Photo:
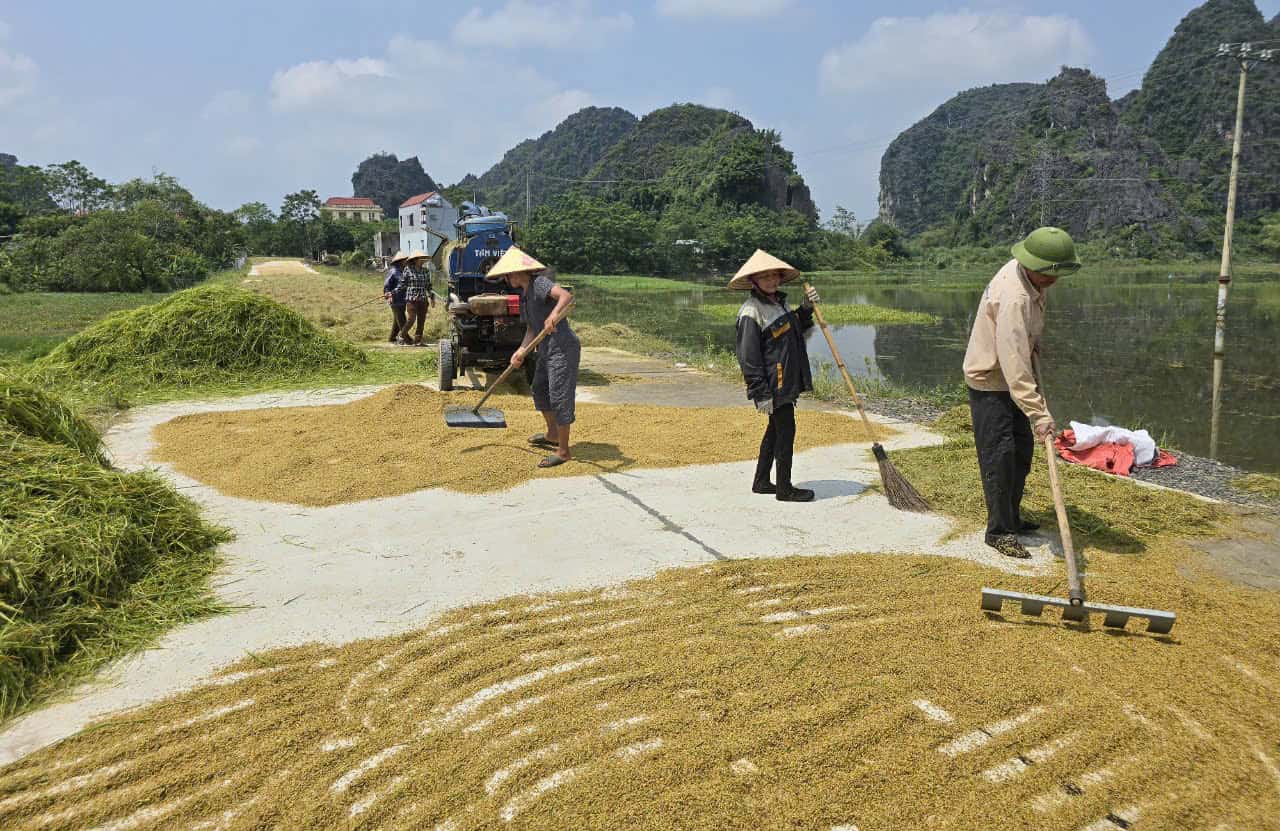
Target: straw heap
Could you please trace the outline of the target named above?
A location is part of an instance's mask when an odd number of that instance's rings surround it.
[[[195,506],[153,474],[119,472],[102,465],[97,433],[57,400],[14,383],[0,385],[0,602],[0,716],[12,715],[70,678],[81,675],[128,650],[152,642],[171,625],[217,610],[205,582],[218,563],[214,548],[229,535],[201,520]]]
[[[326,368],[352,368],[367,360],[360,349],[322,334],[301,315],[253,292],[223,285],[204,285],[177,293],[157,304],[112,314],[64,342],[36,363],[37,370],[78,379],[108,380],[123,384],[176,386],[219,380],[229,376],[252,374],[286,377]]]

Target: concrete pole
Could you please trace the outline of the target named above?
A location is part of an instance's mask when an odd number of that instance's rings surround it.
[[[530,181],[530,176],[529,169],[526,167],[526,211],[524,219],[526,226],[530,222],[531,210]]]
[[[1219,279],[1214,342],[1210,447],[1209,457],[1217,460],[1220,417],[1220,389],[1225,350],[1225,321],[1228,290],[1231,280],[1232,241],[1237,198],[1238,173],[1242,139],[1244,106],[1248,64],[1247,60],[1241,60],[1235,126],[1234,131],[1223,247]]]

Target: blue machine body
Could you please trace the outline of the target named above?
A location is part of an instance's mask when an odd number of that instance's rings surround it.
[[[496,283],[485,282],[484,275],[513,244],[508,224],[504,230],[492,229],[482,231],[465,240],[465,244],[459,245],[449,253],[449,278],[451,291],[464,301],[477,294],[512,291],[503,280]]]

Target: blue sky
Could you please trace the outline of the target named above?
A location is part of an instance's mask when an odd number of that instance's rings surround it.
[[[284,0],[198,4],[146,1],[37,3],[0,0],[0,151],[40,165],[76,158],[112,182],[161,171],[174,175],[203,201],[226,210],[257,199],[277,208],[286,192],[313,187],[323,196],[351,194],[350,175],[360,160],[379,149],[418,158],[442,185],[485,170],[516,142],[549,129],[583,105],[621,106],[639,115],[674,102],[696,102],[737,110],[760,127],[779,129],[826,218],[839,203],[866,220],[875,215],[879,158],[891,138],[961,89],[996,82],[1045,80],[1063,63],[1089,67],[1107,79],[1113,98],[1131,89],[1195,0],[1079,0],[1072,4],[1021,0],[818,2],[795,0],[649,0],[621,4],[584,0],[487,0],[483,3]],[[1280,11],[1280,0],[1257,0],[1268,20]]]

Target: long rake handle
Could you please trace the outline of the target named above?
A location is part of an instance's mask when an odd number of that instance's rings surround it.
[[[480,409],[487,400],[516,367],[510,363],[489,388],[473,410],[477,415]],[[526,354],[534,350],[545,338],[549,331],[545,326],[525,348]],[[558,325],[573,307],[576,298],[571,297],[562,314],[554,318],[554,323]]]
[[[877,434],[864,409],[863,403],[841,357],[823,316],[817,303],[813,303],[813,309],[814,315],[828,344],[830,350],[851,395],[868,433],[874,442]],[[806,293],[811,289],[810,285],[806,282],[802,285]]]
[[[1071,532],[1058,473],[1053,436],[1046,434],[1043,439],[1048,465],[1049,477],[1066,564],[1068,580],[1068,597],[1072,605],[1082,605],[1085,599],[1084,589],[1075,554]]]

